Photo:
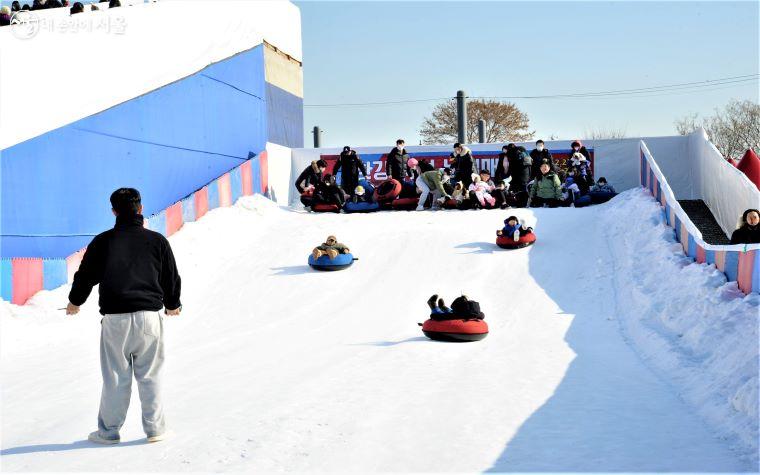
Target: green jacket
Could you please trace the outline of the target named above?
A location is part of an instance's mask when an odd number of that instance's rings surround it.
[[[537,178],[531,188],[530,196],[532,198],[537,196],[543,199],[555,199],[562,200],[562,195],[561,184],[558,176],[554,172],[550,172],[545,175]]]
[[[443,187],[443,180],[442,182],[443,171],[433,170],[422,174],[423,181],[427,184],[431,191],[438,190],[442,196],[447,197],[449,196]]]

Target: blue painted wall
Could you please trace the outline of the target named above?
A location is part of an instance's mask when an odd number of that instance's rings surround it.
[[[144,214],[149,215],[169,206],[247,159],[249,152],[259,153],[264,150],[267,139],[267,101],[269,85],[265,83],[263,47],[259,46],[206,68],[200,72],[102,112],[0,151],[0,254],[3,258],[18,257],[63,258],[87,245],[92,237],[113,225],[108,198],[115,188],[126,186],[137,187],[143,195]],[[285,121],[301,106],[272,93],[280,104],[291,104],[282,113]],[[300,110],[301,122],[287,127],[297,127],[301,135],[303,114]],[[79,93],[86,95],[86,87]]]
[[[303,125],[303,99],[289,92],[267,82],[266,86],[268,125],[268,141],[291,148],[303,148],[304,144]]]

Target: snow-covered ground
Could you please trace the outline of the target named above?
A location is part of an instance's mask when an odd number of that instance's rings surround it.
[[[1,468],[6,471],[448,471],[757,471],[757,296],[742,297],[707,265],[686,265],[661,222],[657,205],[640,190],[631,190],[605,205],[585,209],[517,210],[517,214],[537,226],[538,244],[524,250],[504,251],[493,246],[494,233],[508,213],[498,211],[379,213],[367,215],[315,215],[279,208],[260,197],[243,198],[235,207],[215,210],[170,238],[183,276],[183,315],[165,321],[168,341],[165,394],[168,422],[177,435],[167,442],[145,445],[136,391],[120,445],[100,448],[83,440],[95,426],[100,387],[98,355],[99,325],[95,294],[76,317],[62,316],[68,289],[40,293],[26,307],[0,306],[2,426]],[[428,296],[436,291],[449,301],[462,292],[482,303],[492,333],[482,342],[458,344],[434,342],[423,337],[416,323],[426,319]],[[332,232],[361,259],[342,273],[317,273],[305,265],[309,250]]]

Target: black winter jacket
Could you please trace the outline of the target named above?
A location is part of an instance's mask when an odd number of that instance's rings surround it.
[[[751,244],[760,243],[760,225],[752,227],[745,223],[743,226],[735,230],[732,234],[730,242],[732,244]]]
[[[75,274],[69,297],[71,303],[80,307],[87,299],[94,285],[99,284],[99,305],[101,314],[130,313],[140,311],[158,311],[165,307],[171,310],[181,307],[180,296],[181,281],[170,245],[162,234],[143,228],[143,216],[135,215],[126,217],[118,216],[114,228],[96,236],[88,246],[78,270]]]
[[[388,155],[386,161],[386,173],[390,179],[391,178],[401,181],[407,176],[411,176],[407,165],[407,161],[409,157],[405,150],[403,152],[396,147],[394,147],[392,151]]]
[[[366,167],[358,155],[353,151],[350,152],[342,152],[333,171],[333,175],[336,176],[340,170],[342,171],[341,180],[341,184],[344,188],[349,187],[352,189],[348,190],[344,190],[352,194],[358,182],[358,175],[360,170],[365,178],[367,175]]]
[[[544,150],[540,151],[536,148],[529,153],[533,163],[532,166],[531,178],[534,178],[541,174],[540,170],[540,166],[543,162],[543,160],[547,160],[551,171],[556,171],[555,163],[551,154],[548,149],[544,148]]]
[[[510,191],[517,192],[527,191],[526,190],[527,185],[531,178],[532,164],[532,160],[530,156],[523,147],[517,147],[511,155],[509,159],[509,173],[512,178],[510,185]]]
[[[322,174],[319,170],[319,168],[317,165],[317,161],[312,161],[310,165],[305,169],[302,172],[298,177],[295,182],[295,186],[300,194],[304,193],[304,188],[310,186],[308,185],[314,186],[322,180]]]
[[[471,181],[471,176],[473,173],[477,173],[476,163],[469,149],[467,151],[464,155],[459,155],[451,154],[450,158],[453,162],[453,165],[455,169],[455,177],[468,183]]]

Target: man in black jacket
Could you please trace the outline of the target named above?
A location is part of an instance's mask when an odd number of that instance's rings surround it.
[[[546,160],[550,167],[550,171],[555,172],[556,170],[553,158],[549,150],[545,146],[544,141],[539,139],[536,143],[536,148],[529,153],[533,164],[531,174],[531,179],[535,178],[542,173],[540,173],[540,165]]]
[[[401,182],[408,176],[411,176],[407,164],[409,157],[405,150],[405,141],[399,138],[396,142],[396,146],[388,155],[386,159],[386,174],[388,179],[392,178]]]
[[[338,172],[342,170],[341,181],[341,188],[349,195],[353,195],[359,180],[359,171],[362,171],[362,176],[367,177],[367,171],[365,165],[357,154],[355,150],[352,150],[349,146],[345,146],[333,170],[333,176],[337,176]]]
[[[509,151],[509,173],[511,178],[509,191],[515,194],[517,202],[517,207],[524,207],[528,199],[527,186],[530,180],[530,176],[532,168],[532,159],[523,146],[518,146]]]
[[[113,214],[117,217],[114,228],[96,236],[88,246],[73,282],[66,311],[67,316],[77,314],[94,286],[99,284],[99,299],[100,313],[104,316],[101,323],[100,359],[103,383],[98,420],[98,430],[88,435],[90,441],[102,444],[115,444],[120,442],[119,432],[125,420],[130,400],[132,375],[137,380],[142,407],[142,424],[149,443],[165,439],[166,431],[163,409],[160,394],[161,370],[164,360],[163,318],[160,313],[161,308],[168,315],[179,315],[181,310],[180,293],[181,281],[169,242],[161,234],[144,228],[140,193],[134,188],[120,188],[110,196]]]
[[[309,166],[305,168],[297,178],[294,184],[300,195],[300,200],[304,206],[312,206],[312,193],[316,185],[322,181],[323,174],[327,167],[327,164],[324,160],[321,159],[311,162]]]

